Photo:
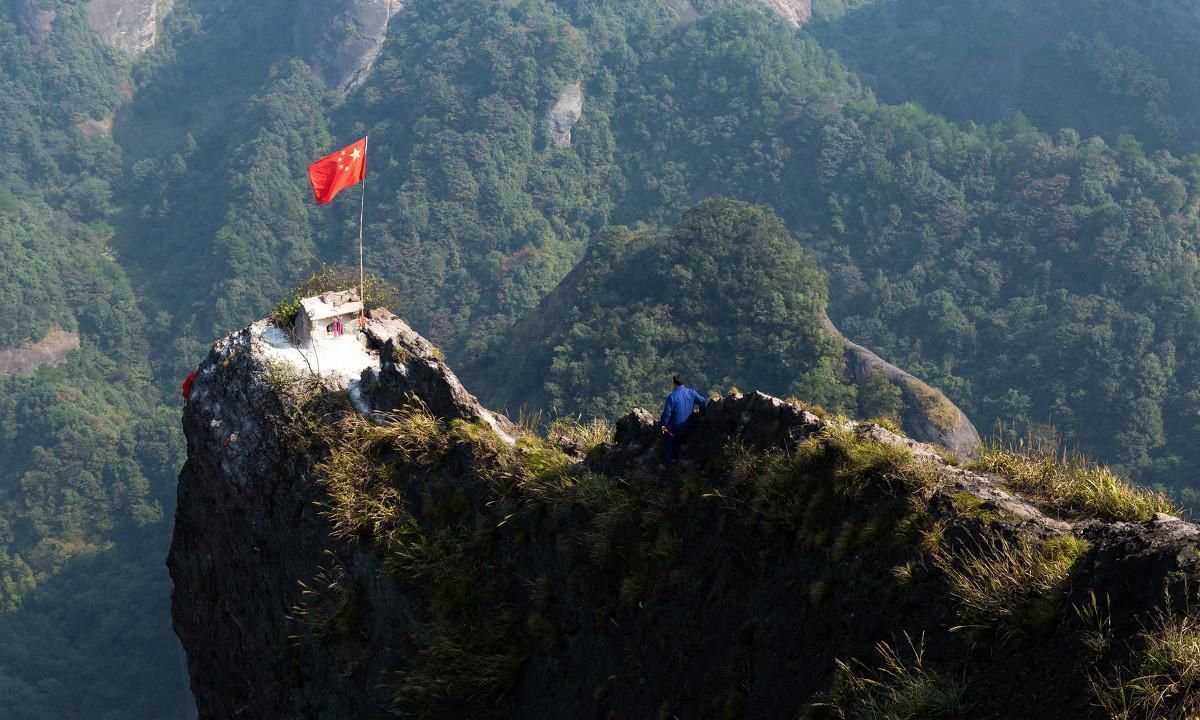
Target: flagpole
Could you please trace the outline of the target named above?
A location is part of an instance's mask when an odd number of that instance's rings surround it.
[[[364,281],[363,240],[363,224],[365,213],[365,198],[366,182],[367,154],[369,142],[369,135],[364,137],[363,178],[363,184],[361,198],[359,236],[360,264],[360,300],[361,304],[359,325],[361,329],[365,328],[365,320],[364,316],[366,304]]]

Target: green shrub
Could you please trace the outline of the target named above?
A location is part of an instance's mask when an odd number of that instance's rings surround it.
[[[324,265],[293,289],[289,296],[278,303],[269,315],[276,325],[288,329],[293,327],[300,308],[300,300],[329,291],[358,290],[360,286],[360,279],[357,269]],[[365,306],[369,308],[380,307],[396,310],[400,307],[400,293],[394,285],[381,277],[368,273],[362,280],[362,291],[366,297]]]

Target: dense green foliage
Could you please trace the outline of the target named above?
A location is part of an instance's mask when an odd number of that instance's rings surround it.
[[[1110,148],[1097,138],[1083,143],[1069,130],[1052,139],[1021,126],[963,134],[912,109],[867,109],[843,116],[818,153],[830,165],[820,187],[829,190],[829,233],[823,243],[833,280],[831,294],[844,331],[937,383],[979,421],[1053,422],[1071,441],[1119,465],[1126,474],[1173,484],[1178,463],[1195,461],[1190,448],[1191,419],[1177,403],[1193,386],[1197,288],[1193,189],[1177,174],[1188,165],[1163,154],[1148,159],[1134,146]]]
[[[296,4],[277,0],[249,5],[221,0],[180,3],[166,21],[167,39],[141,60],[135,74],[142,82],[113,133],[125,151],[128,181],[115,196],[120,205],[117,243],[121,259],[137,283],[145,313],[154,319],[149,337],[157,356],[157,377],[164,387],[173,386],[193,366],[212,340],[253,317],[264,317],[295,285],[317,267],[321,256],[314,224],[319,222],[304,173],[307,163],[331,142],[326,128],[325,89],[306,66],[290,54],[290,33],[280,32],[292,22]],[[342,256],[325,253],[341,264],[350,264],[348,243]]]
[[[167,523],[160,523],[156,531],[93,557],[78,558],[28,596],[19,612],[0,617],[0,645],[3,649],[5,666],[0,675],[0,693],[5,699],[0,717],[39,720],[67,718],[126,720],[133,718],[182,718],[187,685],[183,656],[171,634],[167,599],[171,583],[162,568],[162,549],[167,543]]]
[[[826,279],[803,254],[780,220],[767,210],[735,201],[714,198],[689,211],[671,232],[613,228],[593,243],[584,259],[542,306],[514,328],[512,342],[525,348],[523,353],[502,352],[463,371],[496,406],[604,416],[622,415],[634,403],[656,408],[669,387],[672,373],[682,373],[698,390],[720,393],[732,386],[753,387],[777,394],[790,394],[837,409],[853,405],[855,389],[839,382],[843,362],[839,345],[821,331],[821,314],[826,304]]]
[[[926,107],[955,119],[994,123],[1016,108],[1046,129],[1073,127],[1086,137],[1096,134],[1113,143],[1121,133],[1133,133],[1152,146],[1196,151],[1200,146],[1198,61],[1192,40],[1200,26],[1200,19],[1186,2],[1147,3],[1132,0],[1058,0],[1050,3],[1033,0],[913,0],[904,2],[866,2],[846,13],[844,8],[813,6],[818,20],[808,29],[828,47],[837,50],[887,102],[919,101]]]
[[[1198,296],[1194,272],[1196,159],[1145,153],[1136,139],[1124,136],[1113,146],[1066,129],[1050,139],[1017,116],[993,128],[958,128],[914,106],[883,106],[857,90],[834,59],[758,12],[716,9],[695,23],[671,29],[654,43],[630,29],[627,52],[603,54],[585,88],[589,103],[575,155],[588,159],[585,130],[606,119],[619,166],[584,167],[590,177],[615,175],[613,221],[673,220],[699,196],[721,191],[773,206],[796,234],[808,235],[833,277],[832,312],[849,335],[939,385],[986,430],[996,421],[1054,423],[1066,443],[1080,446],[1135,478],[1176,486],[1184,482],[1176,468],[1193,462],[1188,396],[1194,371],[1180,348],[1193,338],[1192,309]],[[432,266],[412,274],[454,293],[449,308],[490,305],[492,292],[475,295],[479,276],[466,283]],[[452,350],[463,348],[446,325],[430,321],[424,326]],[[476,326],[470,340],[478,349],[502,319]],[[429,256],[415,240],[407,252],[418,262]],[[518,335],[510,347],[523,354],[529,343]],[[495,255],[501,271],[514,266]]]
[[[42,366],[33,376],[0,375],[0,692],[0,716],[7,718],[118,717],[162,717],[182,706],[186,694],[165,612],[167,577],[161,565],[182,441],[173,411],[159,403],[143,334],[146,323],[125,273],[113,260],[113,184],[122,173],[121,151],[105,131],[126,95],[122,83],[129,64],[90,34],[83,3],[44,3],[58,12],[51,34],[35,47],[6,13],[0,13],[0,248],[5,270],[0,275],[0,350],[43,338],[55,326],[81,335],[81,346],[58,367]]]

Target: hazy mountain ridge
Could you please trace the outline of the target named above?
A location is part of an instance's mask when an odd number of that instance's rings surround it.
[[[1195,153],[1200,146],[1200,127],[1196,122],[1197,71],[1200,65],[1191,40],[1200,28],[1200,15],[1193,4],[1174,0],[1093,3],[1080,0],[948,3],[937,0],[873,3],[810,27],[826,46],[836,50],[889,102],[916,101],[953,119],[993,123],[1018,109],[1047,131],[1070,126],[1085,135],[1097,134],[1114,143],[1121,133],[1129,133],[1158,148]]]

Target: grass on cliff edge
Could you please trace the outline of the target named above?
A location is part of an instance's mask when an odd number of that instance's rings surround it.
[[[477,447],[474,438],[498,454],[510,449],[488,428],[458,421],[447,428],[424,404],[416,401],[366,419],[352,410],[312,423],[328,453],[316,468],[317,480],[329,493],[322,512],[331,522],[331,536],[348,541],[369,543],[383,552],[384,566],[394,580],[408,584],[414,595],[422,598],[429,617],[426,644],[416,649],[406,666],[398,666],[389,674],[394,708],[420,720],[448,717],[505,718],[506,697],[528,656],[516,612],[508,601],[513,594],[503,573],[488,573],[480,559],[488,557],[493,527],[477,526],[474,506],[443,475],[447,459],[462,443]],[[342,618],[366,622],[362,615],[343,611],[351,578],[344,572],[305,595],[305,603],[294,616],[306,624],[312,637],[324,643],[337,642],[364,631]],[[413,500],[444,522],[418,523],[410,508]]]
[[[876,488],[893,495],[902,496],[915,495],[927,500],[940,484],[940,477],[928,463],[916,459],[909,447],[884,443],[860,436],[854,427],[828,424],[818,435],[801,442],[793,451],[751,451],[734,442],[727,450],[729,474],[735,486],[753,485],[751,506],[769,521],[799,527],[805,523],[805,515],[813,494],[819,490],[830,490],[839,498],[858,496],[869,488]],[[812,481],[820,481],[821,488],[812,488]]]
[[[1171,609],[1170,599],[1166,597],[1165,608],[1156,613],[1149,626],[1139,633],[1141,648],[1134,656],[1129,667],[1119,672],[1114,683],[1096,675],[1092,677],[1092,688],[1097,704],[1113,718],[1123,720],[1191,720],[1200,714],[1200,614],[1195,607],[1187,607],[1182,612]]]
[[[1066,519],[1099,518],[1104,520],[1137,522],[1151,520],[1157,512],[1178,516],[1181,510],[1163,493],[1135,486],[1123,480],[1106,467],[1097,464],[1080,455],[1060,455],[1054,450],[1035,446],[1028,449],[993,441],[981,446],[978,460],[970,468],[1000,474],[1010,489],[1043,504],[1054,513]]]
[[[499,712],[531,640],[520,630],[522,618],[495,615],[489,632],[463,632],[480,622],[478,598],[504,599],[509,594],[480,575],[478,558],[487,554],[469,538],[434,537],[416,528],[404,494],[403,475],[418,473],[436,485],[444,469],[465,462],[493,492],[495,519],[547,507],[553,515],[586,509],[591,517],[586,530],[573,539],[589,564],[627,563],[619,594],[611,588],[591,588],[606,597],[605,610],[668,587],[679,539],[663,516],[674,494],[663,486],[653,498],[616,478],[589,474],[554,442],[528,433],[510,445],[484,423],[460,421],[444,424],[418,403],[369,420],[348,412],[328,437],[329,457],[319,470],[330,495],[329,515],[339,536],[378,544],[405,577],[419,578],[436,617],[430,644],[395,681],[397,707],[453,710],[484,717]],[[731,442],[721,466],[731,483],[728,497],[713,488],[695,488],[692,497],[720,498],[774,525],[795,530],[809,547],[825,549],[836,565],[847,544],[870,545],[874,537],[915,540],[917,526],[928,526],[928,502],[943,485],[942,475],[906,447],[878,442],[848,426],[832,425],[792,450],[753,451]],[[1087,544],[1068,536],[1048,541],[1017,538],[956,542],[949,538],[920,548],[949,580],[963,623],[991,628],[1003,637],[1038,636],[1057,621],[1064,585]],[[956,684],[920,665],[902,664],[896,655],[875,675],[853,672],[846,681],[859,686],[865,707],[926,702],[942,703],[942,692],[953,713]],[[853,498],[881,500],[879,507],[892,510],[888,523],[873,531],[875,517],[841,518],[835,508]],[[608,440],[608,429],[560,426],[551,436],[571,436],[568,444],[583,447]],[[1025,458],[992,453],[981,462],[1009,462],[1019,471]],[[477,522],[470,504],[453,524],[463,530]],[[464,707],[451,689],[475,682]],[[1060,486],[1067,481],[1038,465],[1037,479],[1049,474]],[[660,558],[659,577],[652,575],[648,558]],[[420,500],[428,512],[437,512],[431,495]]]
[[[972,544],[961,542],[937,548],[933,554],[934,565],[946,576],[952,597],[958,602],[960,619],[969,627],[998,631],[1003,638],[1016,638],[1040,634],[1053,626],[1056,621],[1072,568],[1089,546],[1086,541],[1071,535],[1062,535],[1045,541],[1024,535],[1011,539],[998,535],[979,539]]]

